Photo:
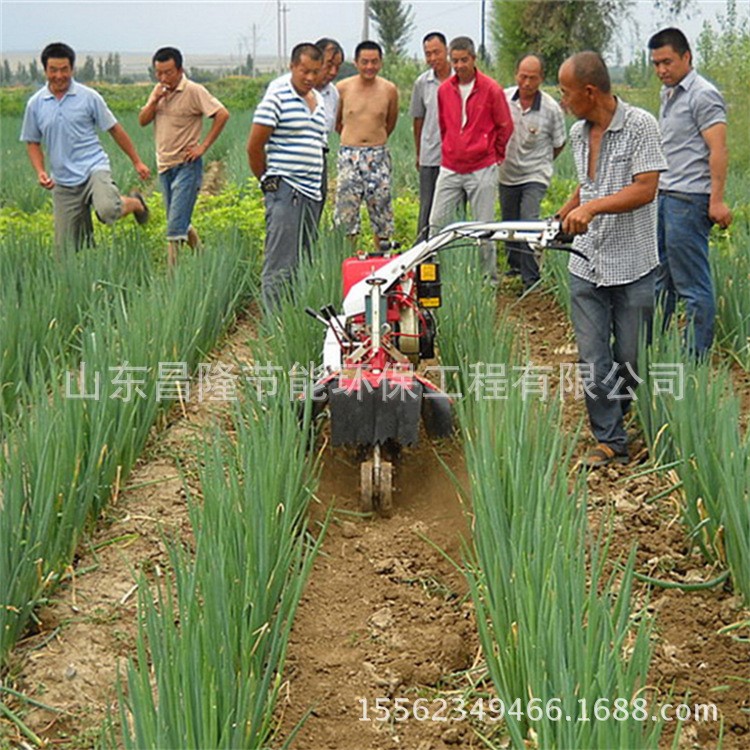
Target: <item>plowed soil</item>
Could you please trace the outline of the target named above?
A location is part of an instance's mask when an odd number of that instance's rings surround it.
[[[302,750],[434,750],[485,747],[470,721],[426,721],[378,722],[373,707],[377,698],[427,698],[434,717],[440,700],[470,700],[469,688],[482,677],[476,625],[464,577],[448,558],[459,563],[468,533],[459,488],[467,484],[460,443],[425,439],[416,448],[404,449],[396,462],[393,517],[386,519],[359,516],[359,457],[353,452],[328,447],[310,527],[315,534],[330,512],[330,524],[294,624],[278,713],[280,741],[295,734],[290,746]],[[222,417],[222,403],[188,403],[158,435],[78,557],[69,578],[39,615],[39,626],[20,643],[14,655],[11,675],[14,686],[56,712],[8,701],[22,714],[27,725],[53,747],[92,748],[108,707],[113,706],[117,669],[133,651],[136,629],[135,577],[140,569],[155,577],[167,570],[164,534],[190,535],[184,491],[176,460],[190,464],[192,449],[206,424]],[[750,648],[732,637],[748,630],[720,634],[719,629],[748,617],[730,591],[720,588],[708,591],[653,590],[649,607],[657,615],[655,653],[649,682],[666,693],[673,688],[672,703],[715,703],[723,722],[724,748],[750,747]],[[639,571],[707,580],[713,573],[691,549],[677,514],[677,496],[648,501],[670,485],[656,474],[640,475],[643,451],[631,465],[589,475],[591,523],[614,522],[614,554],[626,553],[636,541]],[[511,306],[515,322],[528,336],[533,362],[553,365],[576,360],[570,326],[549,294],[536,293],[520,301],[508,285],[500,292],[501,304]],[[720,722],[689,723],[682,732],[680,748],[717,747]],[[215,357],[219,361],[248,358],[253,325],[241,322]],[[566,428],[574,431],[585,412],[581,402],[564,401]],[[0,721],[0,743],[22,747],[17,727]],[[501,733],[495,733],[495,747],[506,746]],[[670,746],[671,733],[665,732],[663,746]]]

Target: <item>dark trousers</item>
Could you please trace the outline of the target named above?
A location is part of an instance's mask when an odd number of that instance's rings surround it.
[[[429,226],[429,219],[434,197],[435,187],[440,168],[439,166],[434,167],[430,166],[419,166],[419,211],[417,233],[417,242],[428,238]]]
[[[598,442],[607,444],[618,453],[624,454],[627,450],[627,436],[624,424],[624,416],[628,411],[636,385],[639,336],[651,323],[654,308],[656,269],[630,284],[604,287],[570,274],[571,313],[583,376],[586,386],[585,399],[592,431]]]
[[[547,189],[544,184],[535,182],[528,182],[523,184],[511,186],[500,184],[500,202],[503,221],[528,220],[535,220],[539,218],[540,212],[540,205]],[[507,242],[506,247],[507,257],[511,269],[520,272],[525,289],[539,281],[540,275],[538,262],[533,250],[524,243],[515,243]]]
[[[302,252],[309,253],[311,245],[315,239],[322,206],[322,202],[306,197],[282,179],[276,192],[265,192],[266,222],[265,253],[261,277],[261,292],[264,308],[268,311],[274,311],[285,288],[289,284],[298,265]]]

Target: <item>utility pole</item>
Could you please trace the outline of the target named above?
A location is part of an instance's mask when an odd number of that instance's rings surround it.
[[[370,9],[370,4],[369,0],[364,0],[364,15],[363,22],[362,41],[370,39],[369,29]]]
[[[281,9],[281,0],[277,0],[277,72],[281,71],[283,67],[282,46],[282,33],[281,26],[282,22]]]
[[[481,32],[480,55],[482,62],[486,62],[487,59],[485,41],[485,20],[486,0],[481,0]]]
[[[287,14],[289,13],[290,9],[288,5],[282,5],[281,12],[283,17],[282,21],[283,33],[283,53],[284,57],[282,65],[282,72],[286,67],[286,60],[289,54],[287,43]]]

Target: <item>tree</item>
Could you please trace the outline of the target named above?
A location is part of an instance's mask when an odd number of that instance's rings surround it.
[[[383,46],[386,55],[400,55],[404,52],[415,26],[412,6],[404,5],[401,0],[370,0],[370,17],[378,27],[378,36]]]
[[[498,48],[498,64],[501,80],[512,80],[517,58],[525,52],[537,52],[545,58],[547,74],[551,77],[555,76],[558,67],[570,54],[587,49],[604,52],[618,26],[618,22],[628,11],[632,0],[600,0],[593,2],[586,0],[496,0],[494,6],[493,36]]]
[[[587,49],[605,53],[630,12],[634,0],[598,0],[594,3],[587,0],[495,0],[492,27],[492,35],[498,50],[498,75],[501,81],[512,81],[517,57],[528,52],[538,52],[545,58],[547,77],[554,81],[559,66],[570,54]],[[668,15],[688,14],[692,0],[655,0],[655,6]]]
[[[624,82],[629,86],[637,88],[642,88],[646,86],[653,77],[653,67],[647,54],[643,49],[625,68],[624,73]]]
[[[81,69],[77,72],[76,77],[85,83],[93,81],[96,79],[96,66],[93,57],[87,56]]]
[[[18,62],[14,79],[16,83],[22,85],[26,85],[30,83],[30,77],[25,65],[22,62]]]
[[[8,60],[4,58],[3,61],[2,68],[0,68],[0,84],[6,86],[12,84],[13,78],[13,74]]]
[[[717,29],[709,22],[704,22],[703,29],[697,41],[697,47],[701,72],[707,75],[723,89],[740,94],[740,90],[744,90],[750,71],[750,14],[742,16],[738,12],[736,0],[727,0],[726,6],[727,10],[726,15],[719,14],[716,19]]]
[[[29,76],[32,83],[35,83],[42,80],[42,76],[36,59],[32,59],[29,64]]]
[[[114,82],[114,58],[112,53],[110,51],[104,64],[104,77],[106,81],[110,82]]]

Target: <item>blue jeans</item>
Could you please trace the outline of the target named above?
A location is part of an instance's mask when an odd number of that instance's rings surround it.
[[[309,254],[311,245],[317,234],[317,228],[322,208],[322,202],[308,198],[281,179],[277,190],[264,194],[266,213],[266,231],[264,260],[261,275],[261,295],[265,311],[272,311],[276,308],[285,289],[289,284],[299,263],[301,252]]]
[[[654,289],[656,270],[631,283],[617,286],[601,287],[570,274],[571,313],[581,364],[593,367],[593,380],[588,382],[584,371],[583,379],[586,384],[586,404],[592,431],[598,442],[607,444],[618,454],[627,454],[627,437],[623,419],[633,399],[628,390],[634,392],[636,385],[637,365],[639,337],[651,323],[654,306]]]
[[[539,218],[540,206],[547,189],[543,183],[533,182],[529,182],[519,185],[506,185],[500,184],[500,202],[503,221],[528,220],[535,220]],[[512,269],[519,271],[525,288],[533,286],[540,278],[539,266],[534,251],[524,243],[513,243],[507,242],[506,247],[509,265]]]
[[[160,181],[164,197],[167,216],[167,241],[186,241],[191,222],[192,214],[202,182],[202,158],[195,161],[182,163],[159,174]]]
[[[708,240],[712,222],[708,216],[709,195],[666,192],[660,192],[658,202],[658,220],[659,266],[656,284],[657,294],[663,304],[666,324],[674,312],[678,295],[686,300],[689,328],[688,336],[695,336],[692,342],[696,356],[704,356],[712,345],[714,333],[715,303],[708,253]]]

